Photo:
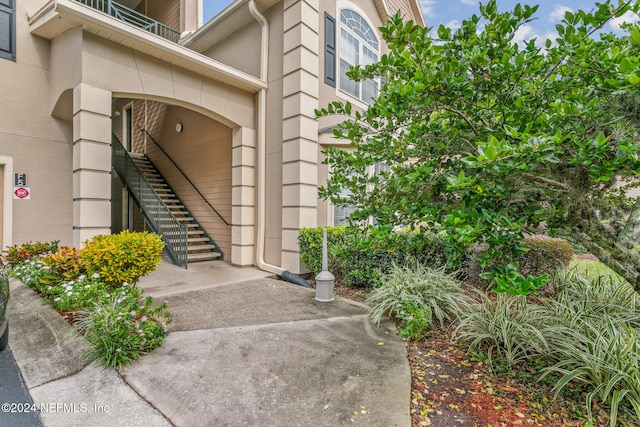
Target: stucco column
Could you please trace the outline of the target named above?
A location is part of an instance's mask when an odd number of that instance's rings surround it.
[[[232,246],[231,263],[235,265],[244,266],[255,264],[255,215],[256,151],[256,143],[257,135],[255,130],[244,127],[234,129],[232,139],[232,229],[231,242]]]
[[[98,234],[109,234],[111,223],[110,211],[111,181],[111,116],[111,92],[80,83],[73,91],[73,245],[78,248],[88,239]]]
[[[318,0],[286,0],[284,6],[283,112],[282,229],[282,245],[281,268],[297,273],[303,270],[297,240],[299,228],[317,226],[318,125],[314,112],[318,105],[319,79],[319,4]]]

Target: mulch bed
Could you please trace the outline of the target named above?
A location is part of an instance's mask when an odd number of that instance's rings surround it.
[[[412,386],[410,412],[413,426],[456,427],[508,427],[515,426],[569,427],[586,426],[586,413],[583,396],[576,400],[561,395],[553,401],[552,386],[534,381],[541,374],[533,368],[526,372],[522,370],[510,373],[492,374],[486,364],[470,356],[462,345],[452,344],[450,332],[437,327],[430,335],[419,341],[406,343],[412,379]],[[336,295],[363,303],[366,301],[367,290],[349,287],[338,282],[334,285]],[[595,406],[599,424],[609,425],[602,409]]]
[[[525,384],[504,376],[491,375],[486,364],[470,357],[462,346],[451,344],[449,332],[437,329],[432,335],[420,341],[406,343],[412,377],[412,389],[411,412],[413,426],[427,426],[448,427],[453,426],[476,427],[541,426],[555,427],[564,426],[585,426],[584,422],[579,420],[574,408],[578,411],[581,405],[575,402],[566,402],[561,395],[555,401],[551,401],[552,393],[548,386],[537,384]]]

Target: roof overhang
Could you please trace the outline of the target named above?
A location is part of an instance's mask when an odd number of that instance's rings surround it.
[[[250,23],[255,22],[255,18],[251,15],[248,5],[251,0],[236,0],[196,31],[187,37],[181,44],[194,50],[200,52],[204,52],[243,28]],[[281,0],[254,0],[256,6],[261,13],[266,11],[281,2]]]
[[[51,40],[74,27],[82,26],[83,30],[115,43],[137,51],[219,82],[253,93],[267,88],[266,82],[194,51],[184,46],[172,42],[154,34],[134,26],[73,0],[51,0],[29,19],[30,29],[31,34]]]

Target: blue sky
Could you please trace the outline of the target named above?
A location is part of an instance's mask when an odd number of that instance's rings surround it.
[[[575,11],[581,9],[588,10],[592,8],[597,0],[568,0],[560,1],[544,0],[532,1],[498,0],[498,5],[500,10],[512,9],[517,3],[533,5],[538,3],[540,6],[535,16],[535,20],[521,28],[517,38],[521,40],[527,40],[533,37],[544,38],[555,33],[555,24],[561,20],[567,10]],[[420,0],[423,13],[428,26],[436,28],[441,24],[454,28],[460,25],[461,21],[478,12],[479,0]],[[206,22],[231,3],[231,0],[203,0],[203,12],[204,22]],[[604,31],[618,31],[620,23],[624,20],[634,22],[638,21],[638,16],[628,16],[623,19],[616,20]]]

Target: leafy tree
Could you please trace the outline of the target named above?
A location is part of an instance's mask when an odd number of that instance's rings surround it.
[[[344,115],[348,118],[334,131],[336,137],[350,140],[352,150],[330,148],[325,152],[333,174],[319,193],[338,205],[355,205],[354,221],[372,216],[383,226],[411,225],[435,229],[450,238],[450,262],[458,266],[465,251],[474,243],[486,243],[481,259],[498,292],[527,293],[544,284],[544,278],[524,278],[517,273],[517,260],[524,251],[523,234],[538,232],[563,235],[584,246],[640,290],[640,257],[630,249],[634,244],[630,237],[640,212],[640,204],[624,197],[624,186],[640,174],[639,144],[640,112],[640,30],[637,25],[625,25],[626,36],[603,32],[605,24],[629,11],[637,14],[640,7],[635,1],[598,3],[591,11],[567,12],[553,40],[516,43],[516,31],[534,18],[537,7],[517,5],[513,11],[499,12],[495,0],[491,0],[456,31],[440,26],[435,37],[429,37],[429,30],[395,16],[380,30],[389,50],[375,65],[353,68],[348,74],[356,80],[378,78],[384,82],[378,98],[364,112],[337,101],[316,112],[318,116]],[[371,166],[380,162],[387,164],[378,175],[370,173]]]

